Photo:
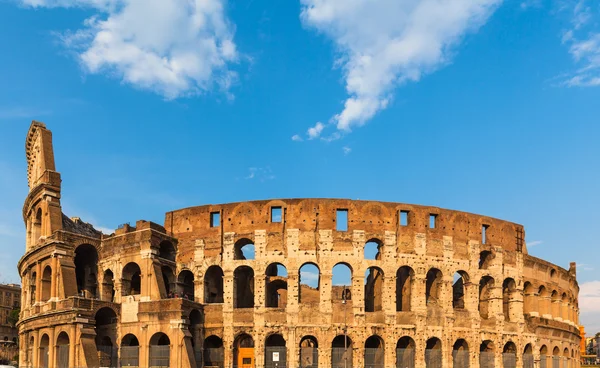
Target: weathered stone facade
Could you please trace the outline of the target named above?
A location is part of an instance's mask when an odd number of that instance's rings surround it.
[[[26,253],[18,264],[23,284],[22,316],[19,324],[22,367],[168,366],[175,367],[219,366],[224,367],[364,367],[552,367],[555,362],[562,367],[579,367],[578,288],[574,263],[567,270],[527,254],[522,225],[468,213],[408,204],[332,199],[284,199],[192,207],[166,213],[164,226],[145,221],[123,226],[110,235],[104,235],[78,219],[68,219],[60,209],[60,175],[55,171],[50,132],[40,123],[32,123],[27,140],[30,191],[23,212],[28,231]],[[332,274],[335,265],[345,264],[351,273],[349,285],[341,285]],[[365,251],[367,245],[376,247],[373,255]],[[308,264],[317,274],[303,271]],[[301,279],[314,277],[312,284]]]

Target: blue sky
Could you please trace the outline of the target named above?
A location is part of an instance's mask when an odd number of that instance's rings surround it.
[[[0,165],[0,245],[0,281],[18,281],[15,264],[23,252],[24,227],[19,213],[27,191],[24,140],[31,119],[44,121],[53,132],[57,167],[63,178],[63,211],[108,230],[142,218],[162,223],[165,211],[193,205],[281,197],[338,197],[426,204],[488,215],[525,224],[530,253],[562,266],[577,261],[583,319],[589,332],[600,331],[600,254],[595,230],[599,222],[600,148],[600,5],[597,1],[558,0],[445,2],[440,0],[381,0],[368,3],[364,0],[312,0],[288,1],[250,0],[165,1],[113,0],[0,0]]]

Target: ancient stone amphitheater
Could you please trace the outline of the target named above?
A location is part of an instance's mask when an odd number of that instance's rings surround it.
[[[51,134],[42,123],[32,123],[26,142],[29,190],[22,213],[27,227],[26,251],[18,265],[23,285],[22,313],[20,323],[20,367],[366,367],[370,368],[453,367],[579,367],[578,288],[574,263],[568,270],[527,254],[523,226],[493,218],[434,207],[382,202],[329,199],[283,199],[191,207],[166,213],[164,225],[139,220],[134,226],[125,224],[107,236],[79,219],[65,217],[60,206],[61,180],[54,164]]]

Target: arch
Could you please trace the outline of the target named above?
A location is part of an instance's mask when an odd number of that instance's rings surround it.
[[[157,332],[150,338],[149,345],[149,367],[170,367],[170,345],[171,343],[169,338],[166,334],[161,332]]]
[[[114,286],[114,276],[113,272],[109,269],[104,271],[102,282],[102,296],[101,298],[103,301],[114,302],[115,291]]]
[[[396,368],[415,368],[415,343],[412,338],[407,336],[402,336],[398,341],[396,347]]]
[[[536,291],[534,287],[530,281],[526,281],[523,286],[523,314],[529,314],[538,312],[537,299],[536,295]]]
[[[192,348],[193,349],[196,362],[196,366],[200,366],[202,359],[201,329],[203,320],[201,312],[197,309],[192,309],[188,317],[189,322],[188,329],[189,333],[190,331]]]
[[[52,277],[53,277],[52,273],[52,269],[49,265],[44,268],[42,275],[41,285],[42,287],[42,300],[43,302],[47,302],[51,297],[51,291]]]
[[[97,293],[98,255],[96,248],[92,245],[88,244],[80,244],[75,250],[75,254],[74,261],[78,295],[88,298],[95,298]]]
[[[469,277],[467,272],[460,270],[462,271],[458,271],[454,274],[453,281],[453,288],[452,286],[453,293],[453,297],[452,304],[454,309],[465,309],[465,284],[469,282]]]
[[[484,340],[480,345],[480,354],[479,356],[480,368],[494,368],[494,364],[495,356],[494,358],[495,347],[492,341],[488,340]]]
[[[318,368],[318,341],[314,336],[308,335],[301,338],[299,346],[300,348],[300,368]]]
[[[41,208],[37,208],[35,212],[35,216],[32,216],[32,220],[30,220],[31,226],[30,237],[31,235],[30,241],[30,245],[32,246],[37,244],[38,243],[42,233],[42,212]]]
[[[218,367],[223,367],[224,359],[224,348],[222,339],[219,337],[214,335],[210,335],[204,339],[203,350],[203,360],[204,366],[211,367],[211,366]]]
[[[352,276],[352,267],[348,264],[344,262],[341,262],[334,265],[332,269],[332,282],[331,299],[333,304],[338,306],[345,303],[350,304],[349,308],[351,308],[352,292],[351,294]],[[334,313],[336,309],[334,306]]]
[[[70,339],[68,334],[64,330],[58,334],[56,341],[56,358],[55,356],[56,363],[56,367],[69,367],[69,351]]]
[[[177,278],[178,290],[179,295],[185,299],[192,300],[190,301],[195,301],[195,291],[194,274],[189,270],[185,269],[180,272]]]
[[[550,294],[549,292],[544,285],[541,285],[538,290],[538,307],[540,316],[544,317],[546,315],[551,314],[550,301]]]
[[[164,287],[164,290],[161,290],[161,295],[162,299],[167,298],[180,297],[177,293],[174,273],[173,269],[169,266],[163,265],[161,268],[162,279]],[[161,285],[159,282],[159,288]]]
[[[134,334],[127,334],[121,339],[120,354],[120,358],[121,366],[139,366],[139,342],[137,338]]]
[[[376,335],[373,335],[366,339],[364,349],[364,368],[385,368],[384,361],[385,354],[384,341],[380,336]]]
[[[413,285],[414,275],[414,271],[411,267],[407,266],[402,266],[397,270],[396,277],[396,311],[398,312],[403,311],[401,312],[411,311],[411,300]]]
[[[441,295],[442,289],[442,272],[438,269],[432,268],[427,272],[426,279],[426,305],[438,305],[438,301]]]
[[[506,278],[503,283],[502,293],[503,299],[503,313],[505,321],[514,321],[517,316],[515,305],[516,299],[516,284],[513,278]]]
[[[50,342],[49,337],[47,334],[43,334],[41,338],[40,337],[39,354],[39,366],[43,368],[47,368],[49,365],[49,352]]]
[[[37,295],[36,297],[37,285],[37,274],[34,270],[33,272],[32,270],[29,283],[30,300],[30,304],[33,305],[36,301]]]
[[[122,281],[121,279],[122,287],[122,296],[135,295],[141,294],[141,270],[138,264],[134,262],[129,262],[131,263],[126,264],[122,272]]]
[[[254,342],[253,338],[249,335],[245,333],[242,333],[236,337],[234,341],[234,362],[236,362],[238,367],[247,366],[254,367]]]
[[[331,348],[332,346],[331,357],[331,368],[342,368],[351,367],[353,363],[352,347],[353,343],[350,337],[342,335],[337,335],[332,341]]]
[[[481,278],[479,285],[479,304],[478,308],[481,319],[486,319],[490,318],[490,306],[493,295],[492,294],[492,290],[494,286],[494,279],[490,276],[485,276]]]
[[[254,272],[252,268],[248,266],[238,266],[234,272],[234,308],[254,308]]]
[[[494,257],[492,252],[487,250],[486,250],[480,252],[479,263],[479,269],[488,269],[488,268],[491,264]]]
[[[452,354],[453,368],[469,368],[469,352],[468,343],[463,339],[457,339],[454,344]]]
[[[567,321],[571,319],[569,315],[569,310],[570,302],[569,297],[568,297],[566,292],[563,292],[561,296],[560,311],[560,316],[563,321]]]
[[[222,270],[219,266],[214,265],[209,267],[205,273],[204,278],[204,302],[208,304],[215,303],[223,303],[224,299],[223,298],[223,280],[224,274]]]
[[[273,263],[266,267],[265,290],[266,290],[265,301],[265,306],[272,308],[286,308],[287,302],[288,279],[287,274],[287,269],[281,263]]]
[[[442,368],[442,343],[440,339],[436,337],[431,337],[426,341],[425,352],[425,363],[427,368]]]
[[[247,238],[241,238],[235,242],[234,247],[234,260],[255,260],[255,245],[253,241]]]
[[[169,261],[175,262],[176,260],[176,250],[174,246],[170,241],[166,240],[163,240],[159,245],[159,257]]]
[[[118,319],[117,315],[113,309],[108,307],[102,307],[96,313],[94,319],[95,323],[96,339],[95,338],[96,349],[99,354],[100,366],[105,367],[112,367],[117,365],[117,348],[111,343],[117,339],[117,325]]]
[[[523,351],[523,368],[534,368],[533,348],[531,343],[527,343]]]
[[[365,312],[374,312],[381,311],[383,307],[384,273],[379,267],[370,267],[366,269],[365,278],[365,283],[364,302]]]
[[[268,336],[265,340],[265,368],[287,367],[286,344],[285,340],[281,334],[276,333]]]
[[[546,345],[542,345],[540,348],[540,365],[541,367],[545,367],[547,366],[548,356],[548,349]]]
[[[383,246],[383,242],[379,239],[375,238],[372,238],[365,243],[364,250],[364,259],[369,260],[380,260],[381,258],[381,251]]]
[[[560,317],[560,297],[557,291],[558,290],[553,290],[551,294],[551,312],[552,318],[556,319]]]
[[[506,367],[515,367],[516,365],[516,361],[517,349],[515,343],[511,341],[509,341],[504,345],[502,357],[503,361],[503,366]]]
[[[302,265],[299,270],[299,303],[306,304],[320,304],[320,271],[318,266],[313,263],[309,262]]]

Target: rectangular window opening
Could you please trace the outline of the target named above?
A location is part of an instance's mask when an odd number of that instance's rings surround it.
[[[271,222],[274,223],[278,223],[282,222],[282,208],[280,207],[271,207]]]
[[[481,242],[482,244],[486,244],[487,240],[487,230],[489,226],[490,225],[482,225],[482,237]]]
[[[347,231],[348,229],[348,210],[346,209],[338,209],[336,212],[336,230],[339,231]]]
[[[400,225],[403,226],[408,226],[408,215],[409,211],[400,211]]]
[[[435,229],[436,228],[437,214],[430,214],[429,223],[431,229]]]
[[[211,212],[210,215],[210,227],[216,227],[220,226],[220,212]]]

